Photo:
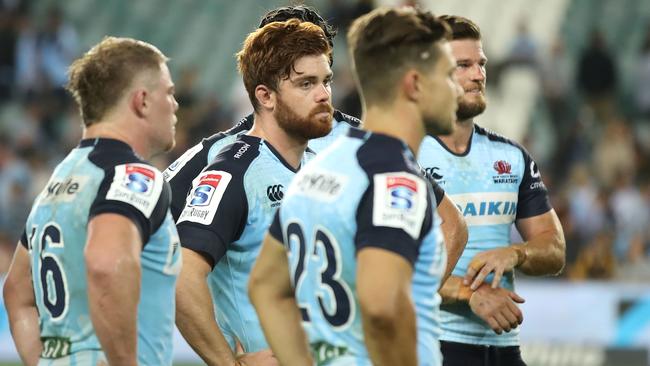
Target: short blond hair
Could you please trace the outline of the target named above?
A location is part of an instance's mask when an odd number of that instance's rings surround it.
[[[108,110],[114,107],[131,84],[134,78],[144,71],[160,72],[161,63],[167,62],[168,58],[156,47],[148,43],[130,38],[105,37],[102,41],[93,47],[81,57],[73,62],[68,70],[69,80],[66,88],[73,96],[78,105],[85,126],[89,126],[103,118]]]

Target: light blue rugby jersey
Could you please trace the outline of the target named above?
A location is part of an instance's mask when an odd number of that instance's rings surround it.
[[[480,252],[510,245],[511,226],[516,220],[535,216],[548,212],[551,208],[538,168],[526,150],[518,144],[489,130],[476,126],[465,154],[456,154],[448,150],[441,141],[434,137],[426,136],[420,148],[419,162],[429,175],[435,178],[463,214],[468,226],[469,238],[464,251],[452,273],[456,276],[464,276],[471,259]],[[467,304],[441,305],[441,316],[443,332],[442,340],[462,343],[501,346],[519,345],[519,328],[497,336],[489,326],[473,313]],[[500,286],[514,291],[514,273],[504,274]],[[492,274],[485,281],[492,281]]]
[[[260,138],[244,134],[239,136],[233,144],[221,151],[214,161],[195,178],[184,208],[177,223],[182,246],[204,255],[214,266],[208,278],[219,326],[233,349],[237,338],[247,352],[255,352],[268,347],[255,311],[248,298],[247,287],[249,274],[259,253],[264,234],[268,228],[290,182],[296,173],[272,146]],[[314,155],[307,151],[303,159],[303,164]]]
[[[436,318],[440,301],[437,291],[446,261],[446,254],[441,235],[433,227],[435,209],[431,187],[420,174],[420,169],[407,146],[395,138],[351,128],[348,136],[339,139],[300,171],[290,186],[270,229],[270,234],[287,246],[291,274],[297,301],[303,315],[303,325],[308,335],[314,358],[321,365],[371,365],[364,343],[360,309],[356,294],[356,252],[365,247],[378,247],[400,254],[414,266],[413,295],[417,313],[419,361],[421,365],[441,365],[441,359],[437,339],[439,332]]]
[[[84,248],[86,244],[88,221],[97,214],[116,213],[131,219],[140,231],[144,245],[141,255],[141,290],[138,311],[138,362],[142,365],[172,365],[172,338],[175,315],[175,283],[181,264],[178,236],[169,210],[170,194],[169,187],[158,170],[138,158],[128,144],[112,139],[87,139],[81,141],[56,168],[43,191],[39,194],[29,215],[21,242],[30,252],[33,283],[44,349],[39,365],[59,364],[86,365],[104,357],[89,316]]]
[[[252,114],[240,120],[234,127],[226,131],[218,133],[204,139],[198,144],[189,149],[166,169],[163,174],[170,185],[172,192],[171,212],[176,221],[185,205],[187,195],[191,188],[193,181],[205,167],[211,163],[223,148],[233,143],[239,136],[252,128],[254,119]],[[308,141],[308,146],[314,152],[320,152],[338,137],[344,135],[350,127],[359,127],[360,121],[335,109],[333,116],[333,123],[331,132],[326,136]]]

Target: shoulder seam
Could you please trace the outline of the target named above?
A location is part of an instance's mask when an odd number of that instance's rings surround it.
[[[213,170],[212,167],[216,164],[223,163],[241,170],[241,171],[245,172],[255,159],[259,156],[260,146],[259,141],[245,141],[247,135],[243,135],[238,138],[231,144],[224,148],[214,159],[210,164],[206,166],[205,170]],[[256,140],[260,140],[254,137],[250,137]],[[243,142],[246,145],[242,145]]]
[[[525,149],[521,144],[498,133],[489,129],[476,125],[475,126],[475,130],[479,135],[483,135],[491,141],[499,142],[507,144],[513,146],[517,148],[523,152]]]

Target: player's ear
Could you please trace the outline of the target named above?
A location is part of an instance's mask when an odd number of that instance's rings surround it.
[[[264,85],[258,85],[255,89],[255,96],[260,106],[266,109],[272,110],[275,106],[275,92],[268,87]]]
[[[149,95],[145,89],[137,89],[130,94],[129,104],[130,108],[133,112],[138,118],[142,118],[146,116],[148,110],[149,104],[148,97]]]
[[[418,101],[422,86],[420,74],[414,69],[409,69],[403,76],[401,80],[401,84],[403,92],[406,97],[408,101]]]

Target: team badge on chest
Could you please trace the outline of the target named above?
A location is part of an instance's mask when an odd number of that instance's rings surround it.
[[[518,183],[519,179],[519,176],[511,173],[512,167],[510,163],[504,160],[499,160],[494,162],[493,167],[497,174],[493,176],[493,182],[496,184],[509,184]]]

